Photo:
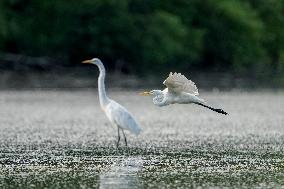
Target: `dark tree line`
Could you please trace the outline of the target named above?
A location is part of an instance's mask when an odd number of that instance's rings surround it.
[[[108,62],[109,69],[120,69],[137,74],[145,74],[160,71],[171,68],[182,70],[200,69],[205,70],[228,71],[239,73],[266,74],[281,73],[284,69],[284,0],[177,0],[173,1],[155,0],[46,0],[0,0],[0,53],[22,55],[30,57],[48,57],[59,61],[55,63],[64,66],[73,66],[85,58],[99,57]]]

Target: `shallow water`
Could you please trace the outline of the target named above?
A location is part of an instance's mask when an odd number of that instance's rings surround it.
[[[122,142],[120,148],[115,149],[116,129],[112,127],[99,107],[97,93],[91,90],[80,91],[0,91],[0,188],[7,188],[166,188],[284,188],[284,93],[266,92],[243,93],[239,92],[217,93],[201,93],[203,98],[210,104],[223,109],[228,112],[228,117],[194,105],[176,105],[160,108],[153,105],[151,99],[137,95],[138,91],[125,92],[115,91],[110,91],[110,96],[122,104],[130,110],[140,124],[143,131],[137,138],[127,132],[129,147],[125,148]]]

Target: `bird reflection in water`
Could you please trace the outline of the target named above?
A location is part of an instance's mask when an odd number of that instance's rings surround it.
[[[122,160],[118,160],[107,172],[102,173],[99,177],[99,187],[100,189],[113,188],[118,188],[116,189],[123,188],[136,188],[139,184],[139,179],[137,175],[138,172],[142,169],[143,163],[142,158],[133,157],[131,158],[126,158]]]

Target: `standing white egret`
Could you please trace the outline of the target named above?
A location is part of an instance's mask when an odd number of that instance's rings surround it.
[[[182,104],[186,104],[193,103],[202,106],[219,113],[227,115],[227,113],[221,109],[217,109],[212,107],[205,104],[204,100],[196,96],[199,94],[196,86],[195,83],[190,80],[189,80],[183,75],[179,73],[174,73],[173,75],[171,71],[168,78],[162,83],[168,87],[163,90],[164,91],[158,90],[153,90],[149,92],[144,92],[140,94],[145,95],[153,95],[153,103],[158,106],[164,106],[177,103]]]
[[[124,130],[128,130],[132,133],[136,135],[138,135],[139,134],[141,130],[138,124],[133,117],[127,110],[127,109],[122,106],[113,100],[107,97],[105,89],[105,74],[106,76],[105,68],[102,62],[97,58],[92,58],[94,59],[82,61],[84,62],[81,63],[95,64],[94,65],[98,66],[100,72],[98,80],[98,89],[100,105],[102,109],[112,124],[117,126],[118,132],[117,148],[119,146],[120,138],[120,131],[121,129],[124,137],[125,144],[127,147],[127,140],[125,135]]]

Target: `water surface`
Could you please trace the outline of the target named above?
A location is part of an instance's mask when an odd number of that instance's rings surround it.
[[[153,105],[151,99],[137,95],[138,91],[128,92],[110,91],[110,96],[122,104],[130,110],[140,124],[143,132],[137,137],[127,133],[129,144],[128,149],[122,145],[119,149],[115,149],[116,129],[112,127],[99,107],[97,93],[91,90],[80,91],[0,91],[0,188],[166,188],[281,188],[284,184],[284,154],[283,150],[284,134],[284,92],[258,92],[244,93],[238,92],[216,93],[201,93],[203,98],[210,104],[223,109],[228,112],[228,117],[194,105],[176,105],[160,108]]]

